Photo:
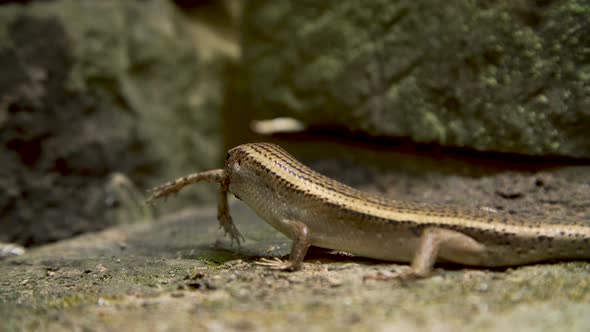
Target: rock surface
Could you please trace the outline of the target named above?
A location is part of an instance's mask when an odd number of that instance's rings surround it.
[[[141,330],[162,331],[196,329],[219,330],[321,330],[352,329],[360,331],[389,330],[420,331],[427,330],[474,331],[539,330],[582,331],[590,329],[590,262],[558,262],[505,269],[489,270],[443,265],[432,278],[410,282],[381,282],[362,279],[369,273],[399,271],[406,266],[314,250],[309,253],[302,271],[291,273],[271,271],[253,264],[255,258],[286,255],[289,249],[288,240],[262,221],[240,201],[231,200],[231,212],[238,228],[247,239],[242,247],[231,246],[229,240],[223,238],[215,217],[215,208],[189,209],[165,217],[153,224],[145,223],[118,226],[99,233],[86,235],[31,250],[23,256],[0,261],[0,316],[5,330]],[[402,168],[386,173],[357,165],[325,160],[314,164],[315,168],[357,187],[399,199],[469,206],[485,206],[502,212],[559,222],[590,222],[590,169],[586,167],[556,169],[530,173],[501,172],[479,177],[435,173],[408,173],[413,167]]]
[[[533,155],[554,155],[589,158],[590,149],[587,130],[590,126],[590,4],[587,0],[488,2],[484,1],[369,1],[268,1],[248,1],[244,13],[243,61],[245,98],[258,119],[289,115],[310,124],[339,124],[354,131],[359,130],[378,136],[408,137],[419,142],[434,142],[447,146],[463,146],[480,150],[510,152]]]
[[[500,2],[371,2],[247,1],[245,68],[224,63],[240,53],[226,27],[219,34],[207,27],[218,18],[199,8],[183,14],[167,1],[92,1],[54,0],[0,6],[0,180],[0,242],[17,241],[31,246],[93,230],[97,232],[29,249],[23,256],[0,259],[0,314],[3,330],[294,330],[490,330],[590,330],[590,264],[586,262],[557,262],[505,269],[489,270],[442,265],[434,277],[409,283],[363,280],[368,273],[400,271],[407,266],[314,250],[308,254],[303,271],[283,274],[253,264],[258,257],[281,257],[289,252],[289,242],[238,201],[231,201],[232,216],[247,241],[242,247],[232,246],[219,232],[214,206],[183,210],[157,219],[157,211],[142,205],[141,189],[167,178],[219,165],[222,132],[233,130],[220,122],[221,114],[244,131],[253,105],[260,116],[293,115],[312,123],[358,124],[353,127],[378,135],[404,135],[422,141],[520,153],[588,156],[588,142],[580,140],[588,120],[588,55],[575,47],[587,42],[587,8],[574,1]],[[564,223],[590,223],[590,169],[586,166],[561,168],[540,159],[511,160],[470,155],[469,162],[429,147],[412,152],[313,142],[281,142],[288,150],[309,149],[306,159],[311,166],[354,187],[399,199],[487,208],[536,220]],[[160,212],[182,206],[215,186],[202,184],[159,206]],[[239,0],[225,0],[229,14],[219,21],[230,22],[239,12]],[[224,77],[233,88],[248,87],[236,98],[223,96]],[[330,155],[351,157],[348,161],[330,159]],[[197,1],[205,5],[215,9],[215,1]],[[360,165],[382,165],[387,171]],[[98,232],[116,221],[120,224]]]
[[[113,172],[124,174],[143,187],[197,170],[215,167],[221,162],[223,148],[220,135],[221,70],[228,53],[217,47],[215,35],[203,27],[194,28],[173,5],[165,1],[84,1],[61,0],[20,5],[0,5],[0,160],[0,241],[15,242],[29,246],[53,241],[85,232],[98,230],[115,223],[110,217],[120,203],[107,189]],[[212,188],[199,188],[191,194],[194,201],[206,200]]]

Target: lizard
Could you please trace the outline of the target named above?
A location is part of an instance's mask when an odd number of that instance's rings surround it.
[[[451,262],[466,266],[487,267],[507,267],[563,259],[590,259],[590,225],[582,223],[567,225],[544,222],[530,222],[487,209],[469,209],[452,206],[393,200],[355,189],[310,169],[277,145],[269,143],[247,143],[228,150],[224,168],[187,175],[150,190],[149,202],[174,194],[189,185],[203,181],[219,183],[218,200],[218,219],[226,234],[239,245],[243,238],[233,223],[228,206],[227,195],[231,193],[251,207],[261,218],[293,241],[288,261],[263,259],[257,263],[274,269],[294,271],[300,269],[308,249],[311,245],[375,259],[410,263],[411,268],[395,277],[406,278],[422,278],[431,275],[435,262]]]

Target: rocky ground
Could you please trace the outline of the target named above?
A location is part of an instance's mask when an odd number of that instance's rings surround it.
[[[214,207],[191,208],[164,214],[156,220],[131,223],[32,249],[24,255],[0,262],[0,313],[4,330],[126,330],[171,331],[191,329],[226,330],[334,330],[339,329],[372,330],[478,330],[495,331],[527,329],[575,331],[590,329],[590,266],[588,262],[558,262],[493,270],[441,265],[433,278],[411,282],[363,280],[368,273],[398,271],[406,265],[370,260],[317,250],[310,251],[302,271],[291,273],[271,271],[252,263],[260,257],[282,256],[288,253],[289,241],[262,221],[240,201],[232,200],[231,207],[234,219],[247,241],[240,247],[232,246],[218,228]],[[379,192],[394,198],[468,206],[479,205],[534,219],[545,218],[553,222],[590,222],[590,168],[586,166],[549,168],[524,172],[489,170],[479,177],[464,171],[469,163],[424,158],[420,165],[439,162],[442,172],[422,172],[419,167],[404,167],[404,158],[394,154],[397,165],[384,172],[380,167],[367,168],[354,161],[319,160],[310,164],[315,168],[365,190]],[[163,211],[170,202],[158,205]]]
[[[432,278],[413,282],[363,280],[368,273],[397,271],[407,266],[315,250],[309,252],[303,271],[292,273],[274,272],[253,264],[260,257],[279,257],[288,253],[290,243],[238,201],[232,201],[232,215],[247,241],[241,247],[231,246],[218,229],[214,205],[213,186],[203,184],[153,208],[142,204],[145,187],[185,173],[221,166],[226,148],[248,141],[273,139],[315,169],[355,187],[402,200],[486,207],[525,218],[560,223],[590,223],[590,170],[588,137],[587,51],[590,7],[583,0],[498,2],[373,1],[310,2],[294,1],[109,1],[0,1],[0,188],[0,256],[23,248],[2,246],[6,241],[27,248],[25,255],[0,260],[0,330],[275,330],[571,330],[590,330],[590,264],[586,262],[557,262],[497,270],[442,266]],[[304,135],[257,137],[250,130],[251,121],[292,115],[308,127]]]

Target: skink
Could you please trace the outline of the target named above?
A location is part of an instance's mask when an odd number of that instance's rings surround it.
[[[289,261],[266,260],[262,263],[276,269],[299,270],[310,245],[351,253],[355,255],[390,261],[411,262],[411,267],[403,277],[424,277],[430,274],[436,262],[451,262],[465,265],[487,267],[512,266],[557,259],[590,259],[590,224],[565,225],[539,222],[524,222],[508,215],[480,209],[465,209],[449,206],[397,201],[357,190],[311,170],[278,146],[270,143],[252,143],[238,146],[228,151],[225,168],[188,175],[153,189],[148,202],[177,192],[188,185],[201,181],[218,182],[220,186],[218,201],[218,219],[226,234],[239,243],[243,239],[233,223],[228,209],[227,198],[228,191],[245,202],[263,219],[293,241]]]

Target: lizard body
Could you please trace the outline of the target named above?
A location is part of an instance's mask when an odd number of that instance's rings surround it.
[[[316,172],[305,166],[278,146],[270,143],[250,143],[229,150],[224,169],[193,174],[154,188],[151,200],[169,195],[192,183],[205,181],[221,183],[219,194],[219,221],[229,235],[239,243],[241,237],[230,217],[227,204],[227,193],[230,192],[245,202],[262,218],[293,241],[290,259],[287,263],[267,261],[263,264],[282,269],[298,269],[310,245],[348,252],[359,256],[392,261],[413,262],[409,275],[421,277],[429,275],[436,260],[472,266],[493,267],[519,265],[555,259],[590,259],[590,224],[564,225],[539,222],[535,223],[522,221],[505,214],[477,209],[465,209],[448,206],[397,201],[357,190]]]

